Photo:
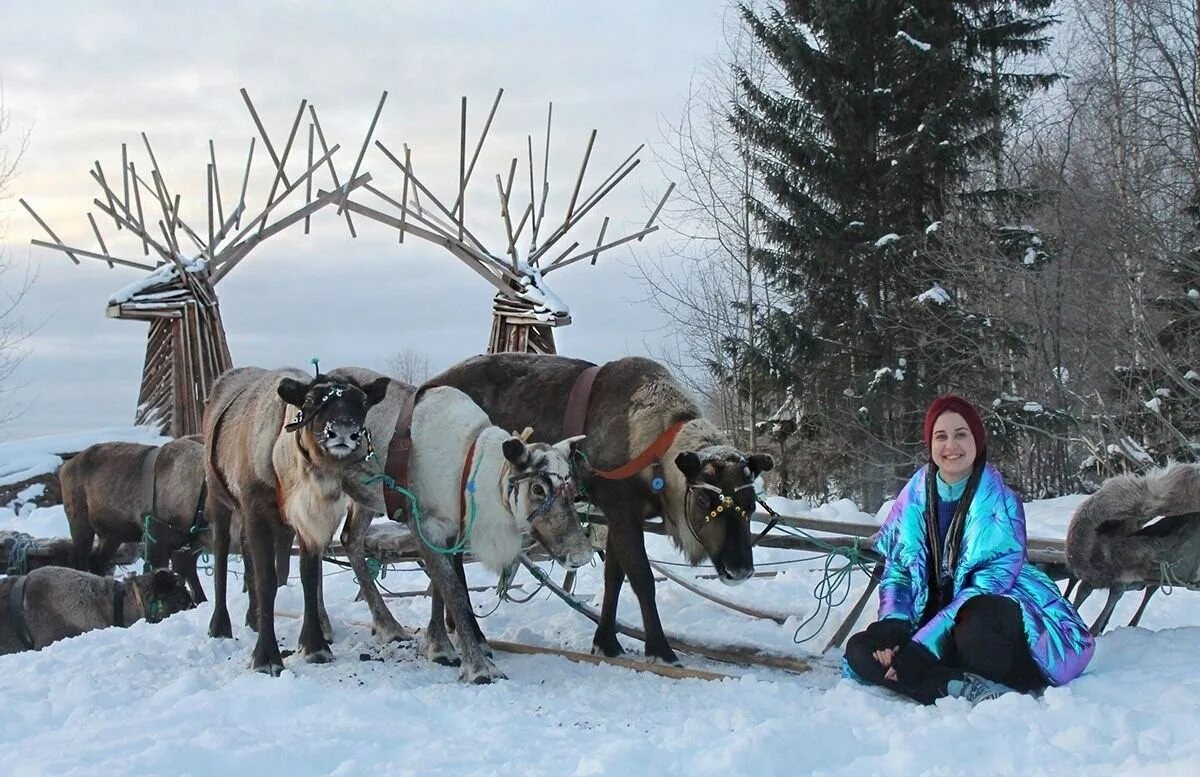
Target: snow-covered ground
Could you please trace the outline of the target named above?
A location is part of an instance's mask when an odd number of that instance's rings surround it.
[[[1154,599],[1139,629],[1116,628],[1101,637],[1093,664],[1081,679],[1038,697],[1011,695],[973,707],[957,699],[924,708],[839,677],[840,651],[817,655],[837,625],[839,610],[810,641],[796,645],[792,635],[815,606],[812,593],[823,560],[796,562],[797,553],[760,548],[757,567],[779,573],[731,589],[705,578],[698,584],[763,610],[793,614],[783,626],[738,615],[668,582],[658,583],[658,605],[666,630],[700,642],[747,644],[811,660],[807,674],[734,667],[683,655],[685,665],[727,674],[725,680],[670,679],[617,667],[578,664],[556,656],[497,653],[496,661],[510,679],[487,687],[458,683],[456,669],[430,664],[411,647],[377,645],[351,574],[326,564],[326,601],[337,632],[334,663],[310,666],[293,657],[279,679],[252,673],[247,667],[254,635],[240,623],[246,600],[233,584],[234,640],[211,640],[206,635],[211,603],[154,624],[94,632],[33,652],[0,657],[0,694],[5,710],[0,728],[0,774],[106,775],[251,774],[258,776],[323,774],[588,775],[875,774],[1194,774],[1200,766],[1200,594],[1180,590]],[[593,625],[544,590],[526,604],[504,603],[481,624],[491,638],[588,651]],[[63,508],[0,509],[0,529],[18,529],[41,537],[67,535]],[[1061,537],[1079,496],[1028,504],[1030,536]],[[277,624],[282,648],[294,647],[299,632],[300,584],[294,576],[279,595]],[[428,619],[428,598],[415,596],[388,600],[400,622],[416,628]],[[423,590],[427,582],[419,569],[391,569],[381,583],[394,592]],[[581,571],[575,590],[598,605],[603,570],[598,564]],[[803,512],[854,521],[875,521],[844,502]],[[626,588],[620,606],[621,620],[641,625],[635,598]],[[680,560],[661,537],[646,537],[651,557]],[[474,593],[476,611],[486,614],[497,604],[494,592]],[[1140,598],[1131,594],[1112,621],[1126,623]],[[471,585],[492,583],[481,568],[468,568]],[[529,574],[521,572],[517,597],[534,589]],[[856,573],[852,598],[862,591],[866,577]],[[1101,603],[1089,600],[1083,614],[1093,618]],[[712,570],[677,568],[690,576]],[[621,638],[632,653],[640,644]]]

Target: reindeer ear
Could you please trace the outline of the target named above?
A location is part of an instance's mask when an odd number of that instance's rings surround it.
[[[527,463],[528,458],[527,449],[524,442],[518,437],[514,436],[504,441],[502,448],[505,458],[514,465],[520,467]]]
[[[297,407],[302,407],[309,387],[309,384],[302,383],[292,378],[285,377],[280,380],[277,389],[278,395],[287,403]]]
[[[701,462],[699,457],[695,452],[687,451],[679,453],[676,457],[674,462],[676,466],[685,476],[689,481],[694,480],[701,470]]]
[[[367,407],[371,407],[382,401],[385,397],[390,381],[388,377],[381,377],[364,387],[364,391],[366,395]]]
[[[586,435],[577,435],[565,439],[555,444],[554,448],[558,449],[568,456],[575,452],[580,442],[586,438]]]
[[[748,458],[747,462],[752,474],[756,476],[761,473],[772,470],[774,465],[773,457],[768,454],[753,454]]]

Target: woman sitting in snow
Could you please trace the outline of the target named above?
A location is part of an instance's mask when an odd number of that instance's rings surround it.
[[[1070,681],[1082,672],[1094,651],[1094,638],[1053,581],[1027,561],[1025,517],[1021,502],[1003,481],[998,469],[986,461],[986,432],[976,408],[959,396],[943,396],[934,401],[926,414],[923,436],[931,461],[909,480],[876,537],[876,548],[886,563],[880,585],[879,620],[848,640],[844,661],[847,674],[861,681],[886,687],[927,705],[946,695],[978,702],[1011,691],[1027,692]]]

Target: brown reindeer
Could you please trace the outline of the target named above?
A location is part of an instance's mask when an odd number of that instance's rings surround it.
[[[604,595],[600,622],[593,638],[594,651],[613,656],[623,652],[615,632],[618,596],[626,576],[638,599],[646,636],[645,655],[673,663],[678,661],[663,632],[655,602],[654,582],[643,542],[642,521],[661,515],[670,538],[693,565],[709,559],[723,583],[737,583],[751,576],[754,568],[749,522],[756,505],[753,480],[774,465],[769,455],[748,455],[732,447],[724,434],[702,417],[697,405],[662,366],[645,358],[628,357],[597,367],[589,362],[552,355],[498,354],[470,358],[428,381],[427,386],[450,385],[468,394],[498,426],[511,429],[533,427],[533,439],[551,442],[584,432],[579,479],[582,492],[604,513],[608,526]]]
[[[269,371],[257,368],[240,368],[227,371],[214,386],[205,410],[206,465],[212,489],[223,502],[242,516],[245,554],[257,615],[258,639],[252,655],[251,667],[276,676],[284,668],[273,626],[276,574],[271,560],[276,536],[285,526],[295,530],[301,549],[300,571],[304,594],[304,614],[298,650],[309,662],[321,663],[332,659],[327,636],[321,626],[318,606],[321,556],[345,514],[348,500],[342,485],[347,471],[372,451],[365,420],[368,409],[385,397],[387,379],[365,385],[321,375],[310,378],[298,369]],[[228,527],[215,520],[212,527],[215,563],[214,612],[210,627],[211,636],[231,636],[225,597],[226,559],[229,547]]]
[[[111,574],[114,555],[122,542],[139,542],[148,529],[146,560],[154,569],[170,566],[187,581],[196,602],[206,601],[196,571],[196,553],[207,544],[207,520],[226,508],[210,497],[204,484],[204,447],[198,436],[169,441],[161,447],[121,442],[93,444],[63,464],[58,475],[72,539],[72,567],[98,574]],[[93,547],[97,535],[100,543]]]
[[[166,570],[126,577],[123,581],[63,567],[41,567],[25,575],[0,578],[0,654],[40,649],[53,642],[96,629],[114,626],[126,627],[139,620],[158,621],[170,615],[195,606],[181,577]]]

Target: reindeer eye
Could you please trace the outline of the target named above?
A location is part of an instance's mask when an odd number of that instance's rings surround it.
[[[541,483],[535,483],[531,486],[531,490],[534,495],[540,498],[545,497],[547,492],[545,488]]]

